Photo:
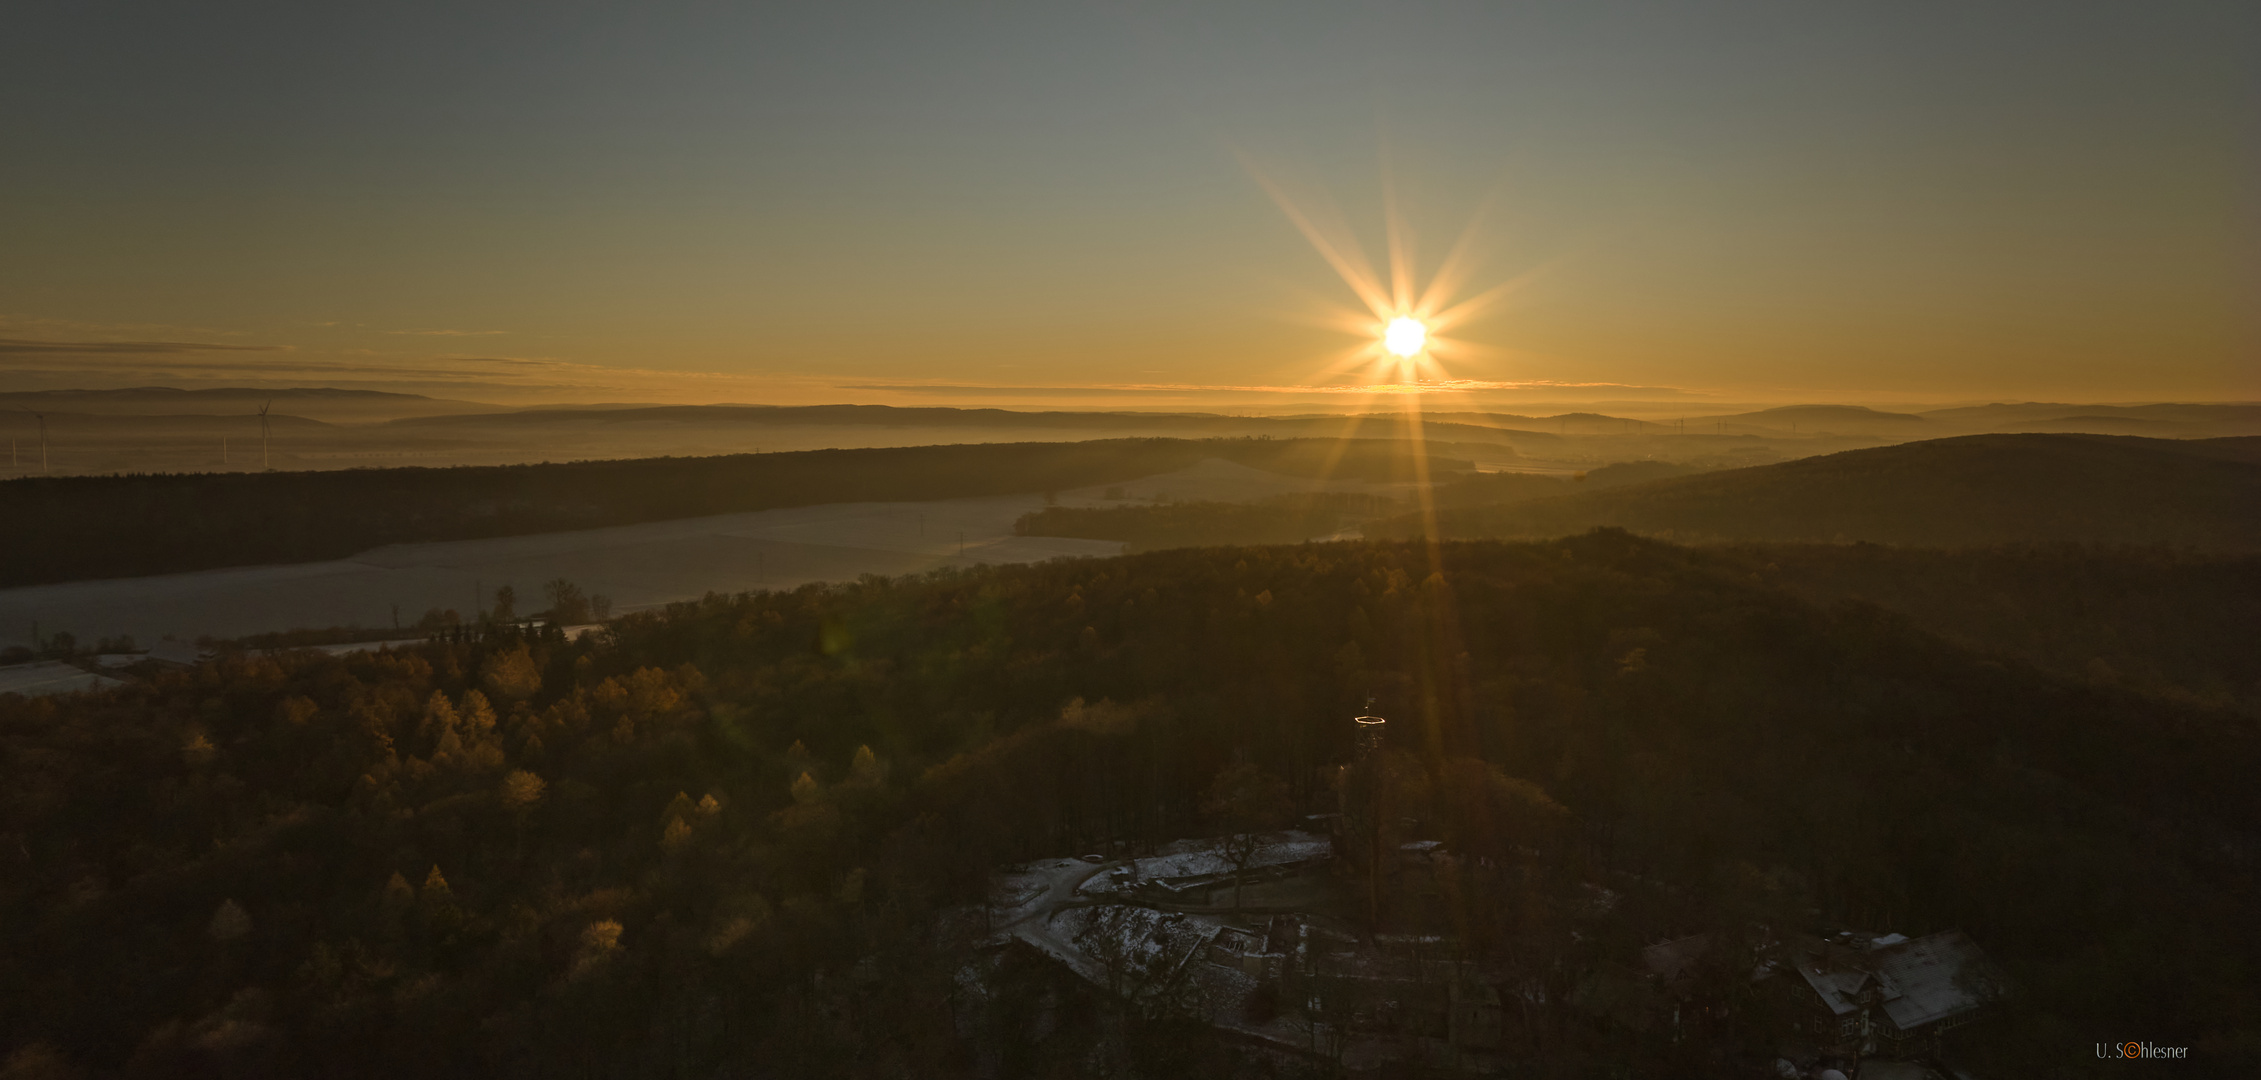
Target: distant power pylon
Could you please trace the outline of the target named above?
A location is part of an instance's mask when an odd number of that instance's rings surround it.
[[[270,469],[268,452],[269,440],[269,413],[272,403],[271,399],[260,407],[258,414],[260,420],[262,439],[262,471]]]
[[[47,440],[44,414],[20,407],[21,411],[33,416],[38,423],[43,474],[51,474],[47,449]],[[12,445],[12,459],[13,457],[13,443]]]

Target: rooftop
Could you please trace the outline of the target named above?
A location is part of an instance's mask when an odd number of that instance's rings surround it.
[[[1877,950],[1875,955],[1879,974],[1898,986],[1899,996],[1884,1003],[1885,1013],[1904,1031],[1975,1009],[2000,991],[2001,976],[1979,948],[1959,931],[1948,931]]]
[[[1976,1009],[1998,991],[2002,977],[1974,942],[1959,931],[1948,931],[1912,940],[1896,934],[1858,939],[1865,949],[1810,939],[1791,950],[1797,971],[1833,1014],[1841,1016],[1859,1012],[1867,992],[1899,1029],[1907,1031]]]

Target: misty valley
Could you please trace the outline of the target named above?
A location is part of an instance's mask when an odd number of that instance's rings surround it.
[[[165,3],[25,2],[0,20],[0,1080],[543,1078],[593,1080],[2109,1080],[2261,1077],[2261,326],[2253,117],[2261,115],[2261,4],[2214,0],[2036,4],[1582,3]]]
[[[3,1012],[39,1040],[10,1066],[140,1075],[1796,1075],[1834,1068],[2020,1077],[2073,1032],[2112,1022],[2225,1059],[2261,1038],[2249,1010],[2261,660],[2261,449],[2253,439],[1997,433],[1897,442],[1758,465],[1651,457],[1568,469],[1493,470],[1455,428],[1444,438],[1116,438],[430,469],[27,477],[0,483],[9,518],[48,523],[11,552],[0,608],[21,623],[0,674],[6,926]]]

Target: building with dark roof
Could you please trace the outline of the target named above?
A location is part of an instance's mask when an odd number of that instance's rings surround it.
[[[1785,958],[1809,991],[1811,1033],[1825,1052],[1853,1056],[1922,1056],[1938,1054],[1940,1034],[1967,1021],[2003,992],[2004,978],[1973,941],[1959,931],[1948,931],[1912,940],[1899,936],[1844,934],[1832,940],[1801,936],[1786,942]]]

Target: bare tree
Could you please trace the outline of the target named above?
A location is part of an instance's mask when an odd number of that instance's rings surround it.
[[[544,584],[543,588],[550,602],[549,618],[552,623],[558,625],[574,625],[590,622],[591,604],[580,587],[568,579],[559,577]]]
[[[1226,832],[1218,844],[1218,852],[1234,869],[1236,910],[1241,904],[1245,870],[1270,841],[1269,833],[1283,825],[1293,809],[1285,781],[1244,760],[1220,770],[1212,782],[1203,808]]]
[[[1136,990],[1129,985],[1130,976],[1137,972],[1137,951],[1128,939],[1136,927],[1125,915],[1125,909],[1114,904],[1093,909],[1087,925],[1074,938],[1075,944],[1099,965],[1107,979],[1109,991],[1119,999]]]
[[[1341,1075],[1345,1052],[1362,1014],[1370,1014],[1385,999],[1374,983],[1315,956],[1310,971],[1289,970],[1281,985],[1282,996],[1290,1001],[1304,1020],[1313,1052],[1324,1056],[1331,1064],[1335,1075]]]

